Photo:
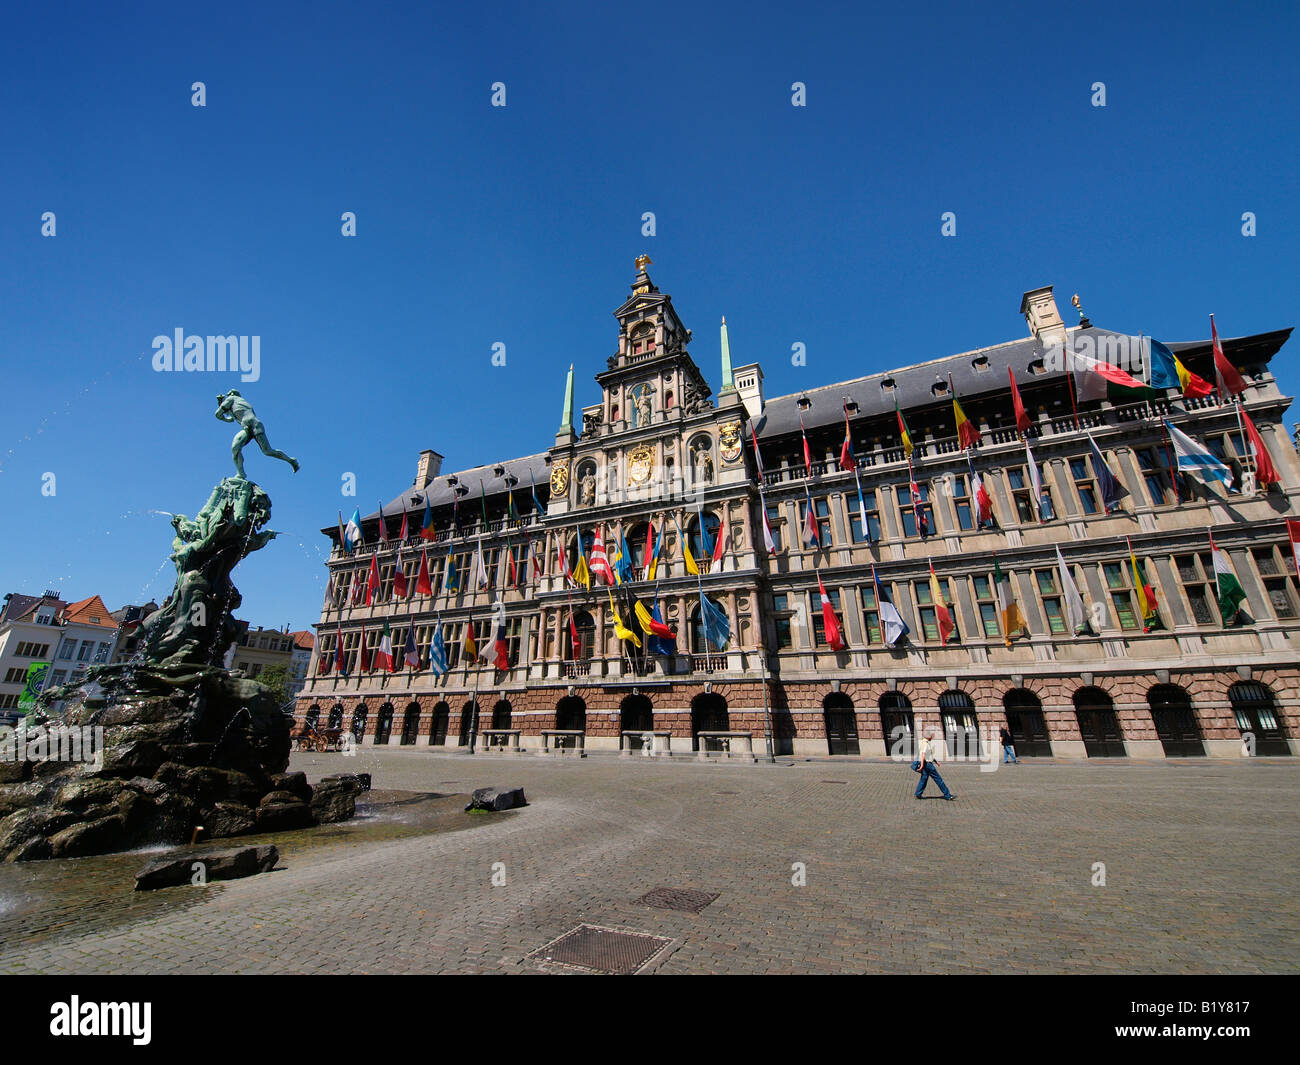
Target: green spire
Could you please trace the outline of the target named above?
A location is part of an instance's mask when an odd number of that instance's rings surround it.
[[[561,432],[571,428],[573,423],[574,403],[574,389],[573,364],[571,364],[567,375],[564,404],[560,429]]]
[[[726,322],[724,315],[721,325],[721,337],[722,391],[734,390],[734,381]]]

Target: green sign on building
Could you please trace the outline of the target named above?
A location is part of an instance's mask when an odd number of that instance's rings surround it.
[[[51,662],[34,662],[29,665],[23,692],[19,697],[17,705],[19,709],[29,712],[35,708],[36,700],[44,685]]]

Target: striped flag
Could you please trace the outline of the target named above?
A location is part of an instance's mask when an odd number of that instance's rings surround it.
[[[1144,391],[1148,395],[1152,394],[1145,384],[1122,369],[1109,363],[1101,362],[1082,352],[1075,352],[1066,350],[1066,365],[1073,368],[1076,391],[1079,401],[1104,400],[1114,394],[1117,399],[1132,396],[1132,390]],[[1130,390],[1128,393],[1115,390]]]
[[[807,486],[805,486],[806,498],[805,518],[803,534],[805,544],[820,547],[819,529],[813,503]]]
[[[435,621],[434,633],[429,650],[429,669],[438,677],[445,675],[449,672],[448,658],[440,618]]]
[[[386,521],[384,515],[383,506],[382,501],[379,506],[378,531],[379,543],[385,546],[389,545],[389,539],[387,534]]]
[[[1129,494],[1127,490],[1109,468],[1100,449],[1089,433],[1087,433],[1091,449],[1091,462],[1103,499],[1105,510],[1109,512],[1119,507],[1122,499]]]
[[[651,614],[640,600],[634,597],[633,606],[633,612],[644,633],[649,637],[655,638],[675,644],[676,634],[656,616]],[[648,644],[648,649],[653,649]],[[662,651],[658,653],[666,653]]]
[[[955,628],[950,610],[945,600],[941,585],[930,562],[930,587],[941,643],[945,645]]]
[[[476,584],[479,589],[485,589],[489,587],[490,581],[483,553],[483,538],[479,537],[477,541],[476,552]]]
[[[995,555],[994,560],[994,577],[1005,644],[1010,648],[1013,634],[1027,629],[1027,622],[1016,599],[1009,577],[1002,571]]]
[[[1224,626],[1229,625],[1239,612],[1241,603],[1245,600],[1246,595],[1232,568],[1226,553],[1218,548],[1211,533],[1210,543],[1213,565],[1216,582],[1216,597]]]
[[[677,523],[678,534],[683,543],[684,559],[685,568],[689,574],[698,576],[700,572],[698,565],[690,548],[689,539],[682,531],[679,523]]]
[[[384,670],[394,672],[398,669],[394,659],[392,640],[388,620],[385,619],[382,635],[376,651],[375,660],[375,669]]]
[[[1207,485],[1212,481],[1218,481],[1231,491],[1233,478],[1230,468],[1201,444],[1165,420],[1164,423],[1173,447],[1179,472],[1192,474]]]
[[[976,504],[977,528],[981,528],[993,520],[991,498],[980,475],[975,469],[972,456],[968,453],[967,458],[971,481],[971,495]]]
[[[506,671],[510,669],[509,652],[509,646],[506,631],[505,605],[503,601],[498,600],[495,610],[494,625],[494,667],[500,671]]]
[[[899,407],[897,398],[895,398],[895,409],[898,422],[900,438],[900,442],[906,457],[909,461],[914,451],[914,445],[911,436],[904,418]]]
[[[755,429],[752,422],[750,423],[752,448],[755,460],[758,481],[761,487],[765,474],[765,471]]]
[[[467,669],[472,664],[477,664],[479,655],[473,620],[471,618],[466,620],[466,629],[463,644],[463,656]]]
[[[1213,392],[1212,386],[1202,378],[1188,370],[1172,351],[1167,346],[1153,338],[1148,338],[1148,349],[1149,379],[1152,387],[1159,389],[1178,388],[1185,397],[1194,398],[1208,396]]]
[[[344,638],[340,625],[336,629],[335,658],[335,671],[341,676],[345,678],[349,676],[349,657],[345,650]]]
[[[1212,345],[1215,364],[1216,382],[1221,397],[1235,396],[1245,391],[1247,386],[1244,379],[1236,368],[1227,360],[1218,336],[1213,313],[1210,317],[1212,335]]]
[[[954,386],[952,384],[952,375],[949,373],[950,385],[953,391],[953,409],[959,443],[962,448],[973,448],[981,442],[982,437],[977,427],[969,420],[962,407]]]
[[[1052,516],[1050,503],[1045,493],[1038,466],[1027,438],[1026,439],[1026,451],[1028,472],[1033,492],[1035,507],[1040,523]]]
[[[354,552],[363,542],[359,509],[354,509],[354,514],[349,520],[344,530],[345,542],[345,549],[350,553]]]
[[[433,520],[430,496],[426,491],[425,496],[425,507],[422,522],[420,537],[427,540],[432,540],[436,538],[436,533],[433,526]]]
[[[802,414],[800,414],[800,420],[802,440],[803,453],[805,460],[805,476],[811,476],[812,472],[812,458],[809,444],[803,422]]]
[[[380,586],[380,582],[377,559],[377,556],[372,556],[372,559],[365,589],[365,603],[368,607],[377,599]]]
[[[1059,546],[1056,546],[1056,552],[1063,596],[1065,601],[1067,618],[1072,631],[1076,634],[1083,632],[1087,626],[1087,619],[1083,601],[1069,568],[1064,561]]]
[[[845,422],[845,433],[839,458],[839,468],[845,472],[856,470],[857,464],[852,449],[848,407],[847,402],[844,406]]]
[[[818,573],[820,601],[823,617],[823,622],[826,641],[833,651],[838,653],[846,647],[839,622],[834,610],[833,604]]]
[[[400,542],[404,542],[409,538],[408,517],[405,507],[403,508],[402,519],[398,538]]]
[[[403,659],[405,664],[409,669],[416,670],[420,669],[420,659],[415,638],[415,625],[408,625],[404,647],[404,654]]]
[[[771,528],[764,496],[760,487],[760,507],[762,526],[764,545],[769,555],[776,555],[776,548]]]
[[[612,586],[615,582],[614,575],[609,563],[603,544],[601,528],[597,524],[595,531],[588,564],[591,574],[601,579],[604,584]]]
[[[614,625],[614,633],[618,639],[630,642],[639,650],[642,646],[640,638],[635,631],[630,629],[624,624],[614,600],[612,587],[608,592],[610,610]]]
[[[725,509],[720,519],[715,541],[713,547],[711,559],[712,563],[711,570],[716,569],[722,558],[725,547],[725,542],[727,534],[727,530],[725,522]]]
[[[582,647],[581,642],[574,618],[571,603],[568,620],[571,643],[572,660],[577,661],[581,660],[582,654],[581,655]]]
[[[1153,588],[1146,580],[1144,573],[1140,570],[1130,541],[1128,541],[1134,586],[1137,593],[1139,606],[1144,625],[1144,632],[1149,631],[1152,624],[1159,621],[1157,598]]]
[[[394,582],[393,587],[395,598],[406,599],[408,595],[408,584],[404,569],[404,563],[402,557],[402,548],[399,541],[398,554],[394,570]]]
[[[901,639],[909,634],[910,630],[898,611],[889,595],[879,582],[874,564],[871,572],[875,589],[877,608],[885,644],[893,648]]]
[[[865,506],[865,500],[860,480],[860,474],[855,466],[855,479],[858,497],[858,513],[863,540],[872,541],[871,528],[869,523],[867,510]],[[766,522],[766,515],[764,511],[764,519]]]
[[[360,628],[359,641],[359,671],[366,673],[372,672],[373,668],[369,648],[363,623]]]

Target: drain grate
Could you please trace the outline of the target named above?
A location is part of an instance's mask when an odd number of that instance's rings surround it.
[[[574,929],[528,955],[528,960],[559,964],[601,974],[618,975],[634,974],[672,943],[671,939],[640,933],[630,933],[581,923]]]
[[[640,904],[660,908],[688,912],[699,913],[719,897],[719,893],[711,893],[686,889],[661,887],[653,890],[636,900]]]

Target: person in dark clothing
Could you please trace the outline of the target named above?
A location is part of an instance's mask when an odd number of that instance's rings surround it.
[[[1015,752],[1013,738],[1007,728],[1003,727],[1000,731],[1000,741],[1002,745],[1004,754],[1003,760],[1003,764],[1018,764],[1018,760]]]

